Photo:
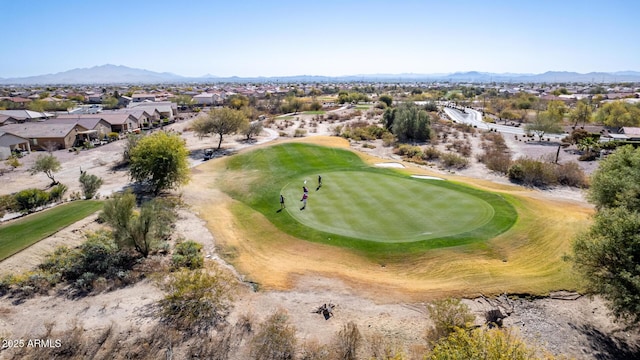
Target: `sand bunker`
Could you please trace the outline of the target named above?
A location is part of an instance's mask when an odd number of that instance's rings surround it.
[[[421,179],[438,180],[445,180],[445,179],[437,177],[425,175],[411,175],[411,177]]]

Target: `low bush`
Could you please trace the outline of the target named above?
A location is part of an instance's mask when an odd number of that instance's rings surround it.
[[[493,171],[506,175],[508,171],[512,164],[512,161],[510,153],[492,147],[487,149],[482,155],[478,156],[478,160],[483,163],[484,163],[487,168]]]
[[[294,137],[302,137],[306,136],[307,132],[307,130],[306,129],[302,129],[298,128],[300,129],[296,129],[294,133]]]
[[[216,266],[209,268],[190,271],[182,270],[171,274],[161,286],[168,294],[159,302],[159,315],[163,321],[171,324],[179,329],[194,332],[202,332],[223,322],[226,318],[232,305],[233,293],[235,280]]]
[[[251,341],[251,349],[250,354],[252,359],[261,360],[294,359],[296,347],[296,328],[289,322],[289,317],[286,311],[279,309],[265,320],[260,326],[256,334]]]
[[[68,188],[67,186],[61,183],[59,183],[51,188],[49,192],[50,200],[50,201],[55,202],[61,201],[63,196],[67,192]]]
[[[527,346],[523,341],[509,332],[498,329],[475,329],[471,331],[459,328],[453,332],[447,337],[438,342],[427,359],[433,360],[458,359],[475,359],[518,360],[537,359],[536,350]]]
[[[468,307],[458,299],[448,299],[438,300],[433,302],[427,306],[427,311],[432,322],[433,326],[427,330],[425,337],[429,345],[433,345],[442,339],[445,338],[458,329],[467,329],[472,325],[475,318]]]
[[[335,336],[332,343],[332,347],[337,359],[346,360],[354,360],[358,359],[357,354],[359,348],[363,340],[362,336],[356,324],[350,321],[346,324],[343,327]]]
[[[469,160],[458,155],[454,153],[449,152],[441,154],[440,159],[443,166],[447,168],[462,169],[466,168],[469,164]]]
[[[510,167],[507,173],[510,180],[529,186],[543,187],[557,184],[558,180],[555,167],[556,165],[528,158],[520,158]]]
[[[102,178],[101,178],[96,175],[90,174],[85,173],[87,172],[82,172],[79,179],[84,197],[88,200],[94,197],[101,186],[103,182]]]
[[[409,158],[421,158],[422,156],[422,149],[418,146],[414,146],[406,144],[401,144],[396,148],[394,152],[399,155],[408,157]]]
[[[172,259],[172,261],[174,268],[187,268],[192,270],[202,268],[204,262],[204,258],[202,252],[201,254],[202,245],[193,241],[185,241],[176,245],[176,247]]]
[[[584,172],[576,162],[569,162],[569,163],[557,165],[556,168],[556,172],[557,182],[562,185],[570,186],[575,187],[584,188],[588,186],[588,178]]]
[[[49,193],[39,189],[31,188],[20,191],[15,194],[16,210],[26,213],[32,212],[38,207],[46,205],[50,201],[50,197]]]
[[[422,158],[425,160],[434,160],[438,159],[441,155],[441,153],[438,149],[433,146],[429,146],[431,147],[427,147],[423,150],[423,154]]]

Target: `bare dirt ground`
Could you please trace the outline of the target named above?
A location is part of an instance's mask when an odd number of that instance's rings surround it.
[[[230,322],[248,314],[259,321],[280,307],[288,311],[301,339],[326,342],[331,335],[349,321],[354,321],[365,336],[383,335],[392,342],[416,345],[405,350],[411,358],[419,351],[429,321],[424,303],[415,301],[393,288],[371,291],[370,284],[349,281],[321,272],[290,274],[286,286],[281,289],[251,291],[249,285],[238,295]],[[580,359],[610,359],[637,358],[640,335],[612,321],[601,299],[578,296],[573,300],[554,298],[534,299],[501,297],[496,299],[477,298],[464,300],[477,316],[477,323],[483,323],[485,310],[499,308],[510,315],[505,320],[505,325],[514,327],[528,342],[540,345],[550,352]],[[162,293],[150,279],[133,286],[107,293],[75,300],[58,297],[36,297],[17,305],[7,298],[0,299],[0,338],[31,339],[43,334],[47,323],[55,324],[58,330],[70,327],[76,321],[82,323],[86,332],[94,332],[114,324],[118,324],[119,332],[132,334],[152,328],[156,320],[148,316],[148,307],[162,297]],[[100,192],[105,196],[127,185],[129,181],[125,172],[111,170],[112,163],[120,158],[123,141],[75,154],[60,151],[55,153],[64,167],[55,177],[70,187],[70,191],[78,191],[77,179],[81,168],[106,180]],[[0,275],[30,269],[48,252],[60,244],[75,245],[82,241],[81,231],[98,227],[93,218],[88,218],[1,262]],[[212,233],[195,208],[181,211],[175,235],[201,242],[208,261],[216,261],[229,268],[219,257],[216,246],[216,233]],[[21,160],[23,167],[1,177],[0,194],[7,194],[30,186],[44,188],[49,181],[42,173],[31,176],[25,171],[34,160],[33,154]],[[201,163],[201,149],[212,146],[214,139],[199,139],[184,129],[189,126],[187,121],[172,125],[175,131],[182,132],[193,155],[192,165]],[[525,144],[506,138],[513,153],[537,157],[555,151],[555,147]],[[542,197],[560,197],[584,205],[582,193],[578,190],[561,188],[537,193]],[[507,184],[504,178],[489,173],[478,164],[474,164],[460,175]],[[383,161],[400,160],[390,149],[377,144],[374,149],[362,149],[362,144],[352,143],[353,148],[364,151]],[[327,320],[311,311],[328,301],[337,304],[334,317]],[[222,144],[225,149],[232,151],[251,145],[229,136]],[[330,135],[333,124],[321,123],[311,135]],[[257,140],[264,141],[273,139],[275,127],[262,134]],[[184,192],[186,203],[196,200],[197,192]],[[10,350],[1,350],[0,359],[11,357]],[[221,214],[215,221],[221,223],[232,220]],[[300,125],[296,122],[285,130],[290,134]],[[302,120],[311,121],[311,115],[299,115]],[[430,169],[445,176],[450,172]],[[200,171],[196,165],[193,170],[196,175]],[[238,360],[247,354],[236,354]]]

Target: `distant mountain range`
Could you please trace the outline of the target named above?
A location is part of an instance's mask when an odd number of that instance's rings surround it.
[[[622,71],[609,73],[601,72],[582,73],[559,71],[551,71],[540,74],[488,73],[475,71],[446,74],[416,74],[412,73],[394,74],[367,74],[335,77],[307,75],[275,77],[218,77],[208,74],[201,77],[186,77],[166,72],[162,73],[116,65],[108,64],[89,68],[74,69],[59,73],[18,78],[0,78],[0,84],[5,85],[13,84],[18,85],[93,84],[193,83],[236,82],[280,82],[284,83],[297,82],[352,82],[363,81],[396,82],[419,81],[438,81],[482,83],[494,82],[505,83],[600,83],[627,82],[640,82],[640,72],[634,71]]]

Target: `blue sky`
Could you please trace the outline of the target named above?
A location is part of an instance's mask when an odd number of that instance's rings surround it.
[[[38,75],[106,64],[113,64],[190,76],[209,74],[220,76],[350,75],[384,73],[449,73],[459,71],[477,71],[501,73],[541,73],[549,70],[578,72],[640,70],[640,41],[638,35],[639,0],[578,1],[517,0],[363,1],[255,1],[81,0],[40,1],[0,0],[0,20],[3,36],[0,76],[5,78]]]

